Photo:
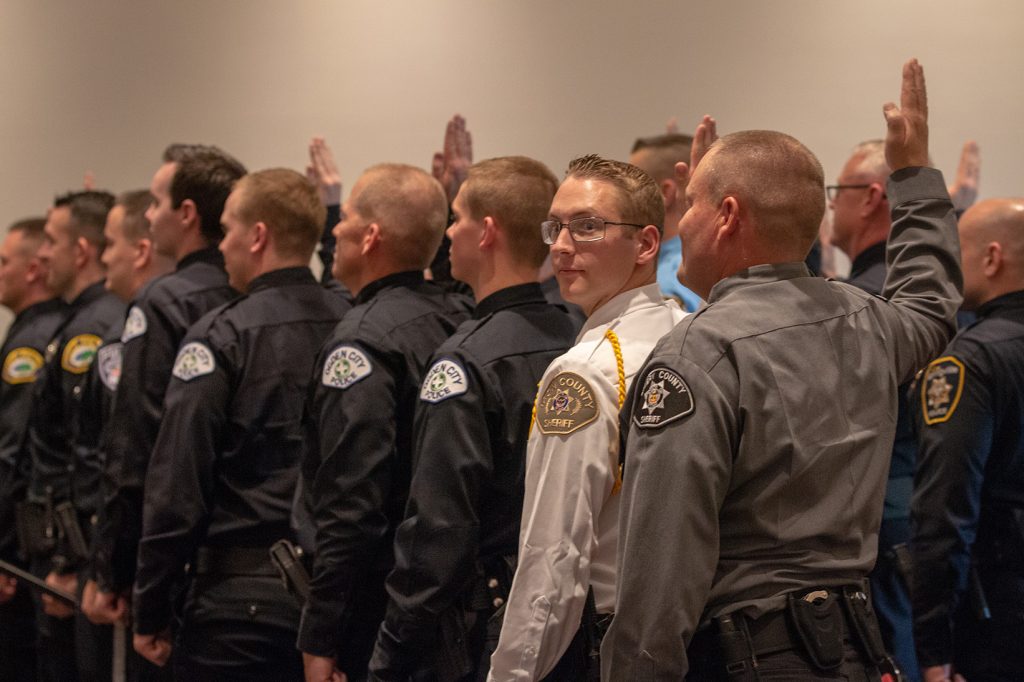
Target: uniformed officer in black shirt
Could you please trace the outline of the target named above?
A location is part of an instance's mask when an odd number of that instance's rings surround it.
[[[187,329],[203,315],[238,295],[229,285],[221,254],[216,248],[222,236],[220,221],[224,203],[233,185],[246,171],[236,159],[214,147],[175,144],[168,147],[150,185],[151,201],[141,220],[148,221],[153,256],[176,263],[172,273],[137,284],[120,335],[123,356],[118,394],[110,420],[117,427],[107,431],[103,503],[91,552],[96,584],[86,585],[84,610],[97,622],[113,622],[124,615],[134,576],[137,547],[141,526],[144,476],[160,425],[165,394],[177,349]]]
[[[0,303],[16,314],[0,350],[1,373],[0,378],[0,559],[27,568],[17,550],[15,505],[24,498],[29,458],[27,452],[27,425],[32,406],[32,388],[42,364],[47,345],[64,318],[65,306],[61,299],[55,298],[46,284],[45,272],[37,253],[44,240],[44,217],[18,221],[10,227],[0,247]],[[31,594],[13,578],[0,573],[0,679],[14,681],[35,680],[35,630]]]
[[[355,304],[323,345],[317,361],[306,416],[309,451],[303,467],[303,482],[312,505],[316,526],[316,550],[310,598],[305,607],[297,646],[305,653],[307,679],[330,679],[336,666],[354,680],[363,679],[386,602],[384,579],[393,564],[392,541],[395,526],[402,520],[411,473],[412,419],[426,367],[434,351],[468,314],[469,301],[446,294],[438,285],[425,281],[422,272],[436,251],[446,223],[447,203],[441,186],[424,171],[407,165],[387,164],[371,167],[354,185],[335,231],[334,275],[356,296]]]
[[[292,170],[274,169],[245,176],[228,197],[221,221],[226,233],[220,244],[232,287],[247,293],[207,314],[188,330],[177,355],[165,400],[163,419],[146,477],[144,511],[133,604],[136,651],[156,664],[166,664],[171,652],[172,589],[187,562],[191,565],[192,582],[185,602],[182,625],[173,647],[176,679],[279,680],[301,677],[301,659],[293,644],[300,611],[275,574],[268,552],[271,541],[289,535],[290,510],[304,448],[301,426],[302,408],[318,347],[348,307],[316,281],[308,267],[325,215],[313,184]]]
[[[507,595],[515,562],[523,495],[526,444],[537,385],[547,365],[572,345],[577,329],[564,308],[547,303],[536,276],[549,251],[540,236],[539,224],[546,218],[558,181],[542,163],[523,157],[504,157],[474,164],[452,205],[455,220],[448,230],[452,276],[470,285],[478,302],[473,315],[434,354],[420,390],[415,415],[414,470],[406,516],[395,535],[395,566],[386,583],[390,599],[385,620],[380,629],[370,671],[379,680],[405,680],[419,670],[432,670],[446,680],[454,674],[485,675],[489,667],[484,657],[484,631],[487,620]],[[456,665],[438,663],[447,657],[431,655],[468,636],[470,645],[461,658],[453,651]],[[472,617],[475,625],[468,634],[461,624]],[[446,631],[438,637],[439,622]]]
[[[1024,379],[1024,199],[992,199],[968,209],[959,223],[964,279],[964,308],[977,311],[977,322],[959,332],[941,356],[927,365],[912,396],[919,446],[912,510],[914,533],[912,546],[914,574],[912,594],[918,656],[925,681],[952,679],[955,672],[971,681],[1020,679],[1024,665],[1024,544]]]
[[[47,283],[69,306],[69,315],[48,345],[43,367],[34,388],[34,404],[28,427],[32,466],[22,524],[32,557],[32,570],[52,584],[74,593],[78,588],[77,572],[84,565],[83,549],[76,536],[87,541],[91,518],[98,506],[99,478],[102,464],[98,439],[99,405],[89,389],[88,371],[104,338],[122,321],[125,305],[103,287],[104,271],[100,258],[104,245],[102,231],[114,196],[104,192],[84,191],[59,198],[44,227],[46,237],[39,254],[48,271]],[[78,613],[72,623],[70,608],[44,596],[41,602],[46,615],[36,620],[40,636],[39,656],[44,675],[64,680],[76,673],[85,680],[110,674],[110,628],[94,628]],[[71,505],[63,523],[58,523],[57,507]]]

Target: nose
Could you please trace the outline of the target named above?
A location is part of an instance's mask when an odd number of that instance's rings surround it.
[[[568,253],[574,251],[574,242],[569,231],[568,227],[562,227],[557,234],[554,243],[550,244],[549,251],[553,254],[557,252]]]

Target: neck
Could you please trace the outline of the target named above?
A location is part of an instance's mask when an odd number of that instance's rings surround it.
[[[48,291],[43,288],[33,288],[28,291],[23,299],[14,305],[8,306],[13,314],[18,315],[25,310],[37,304],[49,300],[53,297]]]
[[[478,302],[498,291],[514,286],[537,282],[540,273],[538,268],[525,265],[508,263],[504,264],[487,263],[483,266],[483,271],[477,281],[470,284],[475,298]]]
[[[91,263],[76,274],[74,282],[69,291],[65,293],[63,297],[65,301],[69,303],[73,301],[86,289],[90,286],[103,280],[105,276],[105,272],[101,266],[95,263]]]
[[[194,233],[188,235],[182,242],[174,255],[174,259],[176,263],[180,263],[184,258],[196,252],[210,248],[212,245],[207,242],[199,233]]]

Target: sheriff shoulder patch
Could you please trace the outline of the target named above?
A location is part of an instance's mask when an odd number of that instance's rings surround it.
[[[116,391],[122,371],[122,347],[121,343],[111,343],[105,345],[100,348],[97,354],[97,359],[99,375],[102,382],[111,392]]]
[[[573,372],[562,372],[555,376],[548,384],[541,395],[537,409],[536,421],[541,433],[547,435],[562,435],[571,433],[586,426],[594,421],[599,413],[599,407],[593,390],[586,380]]]
[[[926,425],[931,425],[946,422],[952,417],[959,403],[965,383],[966,375],[965,367],[961,361],[950,355],[933,360],[924,371],[921,387],[921,403],[923,419]]]
[[[452,397],[463,394],[467,391],[468,387],[466,372],[459,364],[451,360],[444,359],[436,362],[427,372],[421,388],[420,399],[430,403],[437,403]]]
[[[4,382],[14,385],[34,382],[38,372],[43,364],[43,356],[36,350],[30,347],[19,347],[10,351],[4,359],[2,370],[2,378]]]
[[[148,326],[147,319],[142,309],[137,306],[132,306],[128,313],[121,337],[121,342],[124,343],[130,340],[141,336],[146,333]]]
[[[687,384],[677,372],[664,367],[654,367],[647,372],[644,378],[641,390],[634,406],[632,418],[634,424],[640,429],[652,429],[659,428],[688,415],[694,411],[694,403],[693,396]]]
[[[346,389],[371,374],[373,369],[372,365],[366,355],[356,347],[347,345],[342,345],[333,350],[328,357],[324,365],[321,381],[324,386],[335,388]]]
[[[186,382],[198,377],[212,373],[216,367],[215,357],[209,347],[200,342],[189,342],[180,349],[174,364],[172,372],[173,376]]]
[[[89,369],[102,342],[101,337],[91,334],[82,334],[74,337],[65,344],[61,359],[62,368],[66,371],[73,374],[82,374]]]

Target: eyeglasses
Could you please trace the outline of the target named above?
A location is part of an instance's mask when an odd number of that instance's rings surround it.
[[[869,188],[872,184],[839,184],[835,185],[829,185],[825,187],[827,196],[830,201],[834,201],[838,196],[840,190],[847,189],[862,189]]]
[[[583,217],[570,220],[567,224],[554,220],[549,220],[541,223],[541,235],[544,243],[549,245],[554,244],[562,228],[567,227],[572,240],[576,242],[588,242],[601,240],[605,237],[606,225],[616,225],[640,228],[645,226],[639,224],[607,221],[598,217]]]

